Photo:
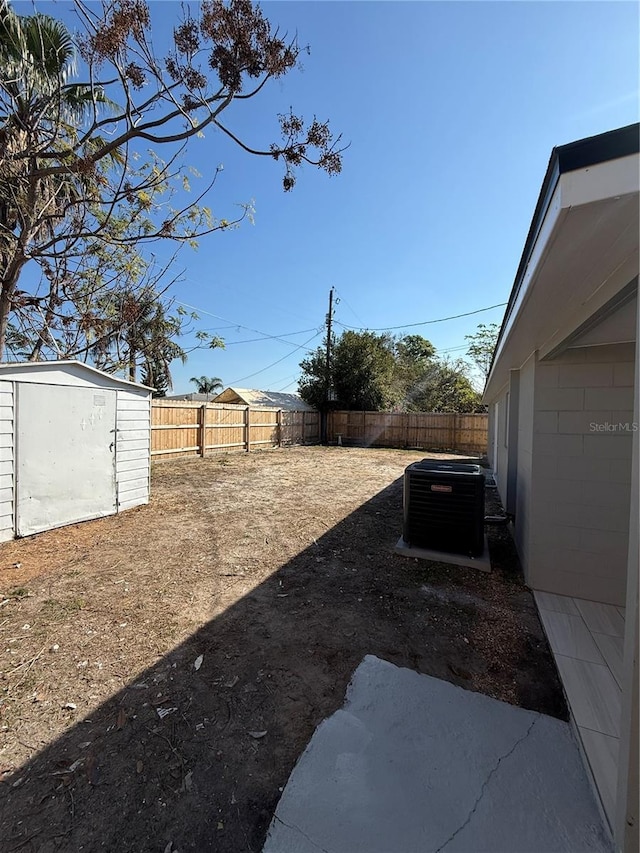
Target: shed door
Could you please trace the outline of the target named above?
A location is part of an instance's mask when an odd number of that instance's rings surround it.
[[[18,383],[16,493],[16,532],[20,537],[52,528],[115,513],[117,509],[115,476],[116,394],[113,390],[25,383]]]

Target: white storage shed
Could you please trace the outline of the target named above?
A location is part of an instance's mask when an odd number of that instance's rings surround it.
[[[126,381],[77,361],[51,361],[0,365],[0,541],[33,534],[56,527],[105,516],[148,502],[150,487],[151,388]]]

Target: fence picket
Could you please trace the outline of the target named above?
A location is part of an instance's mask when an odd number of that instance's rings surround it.
[[[252,409],[246,406],[226,404],[154,400],[152,407],[152,453],[154,458],[171,457],[178,455],[203,456],[209,451],[250,451],[252,446],[267,447],[290,446],[296,444],[318,444],[320,440],[320,417],[317,411],[284,411],[277,409]],[[479,454],[486,453],[488,415],[472,414],[332,411],[328,414],[327,425],[328,441],[334,444],[339,434],[343,445],[371,446],[429,450],[448,450]]]

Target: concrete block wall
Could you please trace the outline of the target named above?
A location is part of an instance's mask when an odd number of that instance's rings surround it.
[[[516,543],[527,583],[529,582],[531,557],[530,550],[531,517],[532,511],[533,436],[534,432],[534,402],[536,367],[536,357],[534,353],[522,366],[519,372],[518,429],[517,450],[517,484],[515,510],[515,529]]]
[[[507,492],[508,470],[507,425],[507,409],[509,401],[509,386],[507,385],[502,390],[490,408],[491,412],[488,435],[488,444],[491,450],[490,460],[500,495],[504,496]]]
[[[535,363],[533,395],[520,393],[531,401],[533,463],[529,485],[528,517],[523,522],[528,538],[527,582],[534,588],[623,606],[625,602],[633,425],[635,344],[617,344],[570,349],[552,361]],[[526,451],[523,447],[520,463],[525,461]]]
[[[517,494],[518,472],[517,468],[520,394],[520,377],[519,370],[511,370],[509,384],[509,412],[507,422],[506,444],[507,448],[507,477],[506,492],[503,499],[505,511],[511,515],[515,515],[517,503]]]

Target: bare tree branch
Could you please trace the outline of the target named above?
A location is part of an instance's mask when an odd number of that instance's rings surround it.
[[[181,245],[240,224],[252,212],[248,205],[233,219],[214,219],[202,204],[217,182],[219,171],[188,204],[174,202],[187,175],[183,161],[188,143],[212,125],[227,139],[251,156],[270,157],[282,164],[284,190],[294,187],[296,167],[306,162],[332,175],[341,172],[343,149],[325,121],[306,124],[292,112],[279,117],[281,140],[261,147],[247,144],[221,117],[235,102],[244,109],[271,82],[296,68],[300,51],[296,39],[283,38],[250,0],[202,0],[195,16],[186,7],[174,28],[172,46],[163,56],[156,53],[151,36],[151,14],[145,0],[105,0],[99,5],[73,0],[81,32],[75,40],[61,22],[39,13],[21,17],[0,0],[0,355],[2,359],[11,313],[19,314],[16,340],[35,335],[30,355],[40,358],[46,348],[79,339],[68,320],[71,309],[93,316],[90,301],[69,299],[68,277],[82,277],[83,255],[107,247],[137,247],[167,238]],[[30,262],[43,270],[38,299],[31,305],[32,317],[26,319],[27,306],[18,289],[23,271]],[[148,143],[165,156],[149,152],[139,166],[134,161]],[[52,265],[66,265],[65,276],[56,278]],[[77,53],[85,65],[75,74]],[[73,351],[87,353],[86,344]],[[60,335],[51,331],[57,322]]]

